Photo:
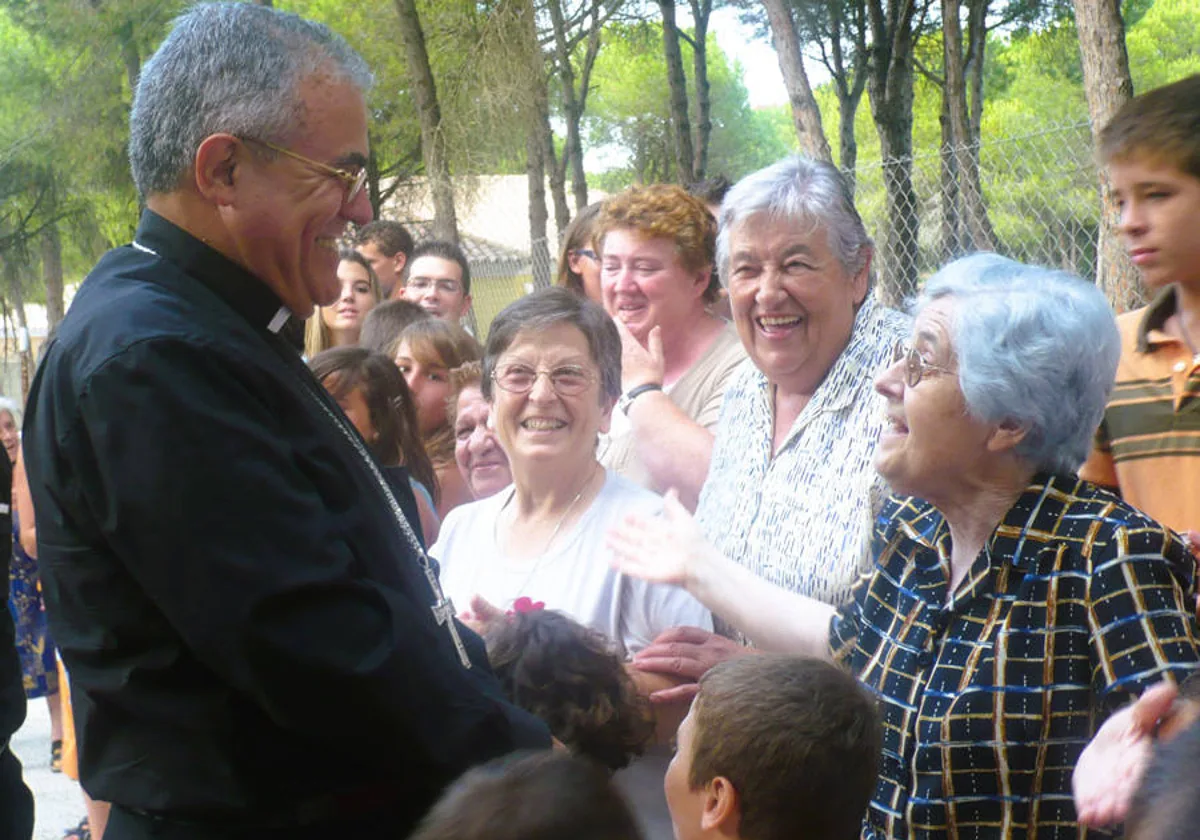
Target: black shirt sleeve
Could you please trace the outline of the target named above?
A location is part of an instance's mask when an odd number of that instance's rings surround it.
[[[167,628],[207,668],[258,704],[280,727],[377,757],[416,751],[451,776],[477,761],[518,747],[548,746],[550,737],[539,722],[501,700],[485,670],[466,671],[447,655],[446,631],[434,623],[413,557],[371,557],[385,546],[370,535],[381,524],[365,520],[362,484],[337,475],[346,468],[344,454],[333,450],[327,436],[298,434],[286,415],[297,410],[296,392],[283,389],[269,371],[229,356],[219,345],[204,347],[182,340],[158,339],[133,345],[89,376],[59,455],[77,470],[78,509],[89,511],[104,543],[154,607],[131,603],[122,630],[135,643],[144,632],[143,655],[149,665],[156,652],[150,639]]]

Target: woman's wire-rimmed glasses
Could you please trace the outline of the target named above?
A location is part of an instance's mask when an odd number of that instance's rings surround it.
[[[561,396],[573,396],[582,393],[595,381],[595,375],[586,369],[575,365],[566,365],[550,369],[538,369],[519,363],[512,363],[498,367],[492,374],[492,379],[500,388],[511,393],[524,394],[531,391],[539,377],[545,375],[556,393]]]
[[[331,166],[307,157],[281,146],[254,137],[240,137],[245,142],[253,142],[279,153],[309,165],[317,170],[342,182],[345,188],[344,204],[349,205],[355,200],[364,187],[368,175],[366,167],[360,167],[357,172]]]
[[[914,389],[929,372],[935,372],[947,374],[955,374],[954,370],[925,361],[914,347],[904,340],[897,340],[892,350],[892,364],[904,360],[905,384]]]

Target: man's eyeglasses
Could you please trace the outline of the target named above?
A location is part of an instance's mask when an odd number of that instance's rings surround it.
[[[492,372],[492,379],[501,388],[514,394],[525,394],[532,390],[538,378],[543,375],[547,376],[554,391],[561,396],[573,396],[582,393],[596,380],[594,374],[584,368],[573,365],[566,365],[549,370],[536,369],[518,362],[501,366]]]
[[[271,150],[304,163],[325,174],[341,181],[345,188],[344,204],[349,205],[354,201],[363,189],[367,178],[367,169],[363,166],[355,172],[340,168],[333,167],[267,141],[249,137],[241,137],[243,141],[256,143]]]
[[[593,261],[598,261],[598,257],[595,251],[591,249],[574,249],[573,253],[587,258]]]
[[[898,340],[894,346],[892,354],[892,364],[904,360],[905,384],[914,389],[930,371],[947,374],[952,374],[956,372],[945,367],[926,362],[913,346],[902,340]]]
[[[462,288],[460,283],[452,279],[435,279],[418,277],[409,279],[406,284],[406,288],[419,292],[424,292],[436,286],[437,290],[446,294],[452,295],[460,292]]]

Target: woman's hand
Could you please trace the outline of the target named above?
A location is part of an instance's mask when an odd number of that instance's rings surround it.
[[[1078,820],[1081,825],[1101,827],[1125,820],[1133,796],[1141,780],[1153,750],[1156,735],[1160,729],[1166,729],[1177,714],[1187,714],[1176,705],[1178,690],[1174,683],[1164,682],[1147,689],[1137,701],[1112,715],[1101,727],[1081,755],[1073,774],[1073,788]]]
[[[647,345],[643,346],[619,318],[614,318],[622,342],[622,391],[627,391],[636,386],[649,383],[663,384],[665,366],[660,326],[654,326],[647,335]]]
[[[671,490],[664,496],[662,515],[653,518],[632,513],[608,533],[607,544],[612,554],[612,565],[625,574],[654,583],[671,584],[687,588],[695,583],[697,575],[707,561],[713,560],[717,552],[706,540],[692,516],[679,502],[675,491]]]
[[[667,703],[690,698],[697,692],[696,682],[712,667],[729,659],[757,653],[755,649],[746,647],[729,639],[696,627],[678,627],[662,632],[652,644],[634,655],[632,665],[637,670],[671,677],[686,681],[679,685],[657,690],[649,696],[652,702]]]
[[[495,623],[506,619],[506,613],[488,601],[480,595],[476,594],[471,599],[469,609],[459,614],[458,620],[479,635],[484,636]]]

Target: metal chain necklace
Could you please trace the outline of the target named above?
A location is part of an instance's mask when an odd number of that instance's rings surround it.
[[[431,587],[435,600],[431,608],[438,626],[445,624],[464,668],[471,669],[472,664],[454,622],[455,612],[453,602],[445,596],[438,579],[426,554],[398,503],[389,485],[356,434],[347,427],[332,411],[314,390],[315,386],[289,367],[289,370],[301,384],[301,388],[350,443],[375,480],[386,499],[393,515],[411,551],[416,555],[418,564]],[[131,244],[136,249],[159,258],[165,259],[157,252],[135,241]]]
[[[591,470],[579,490],[558,520],[536,559],[515,592],[514,598],[525,594],[525,589],[532,581],[536,574],[551,555],[550,550],[563,525],[592,482],[597,464]],[[497,513],[493,529],[493,538],[500,556],[504,555],[500,531],[501,517],[514,498],[516,491],[515,486]],[[472,587],[477,591],[476,580],[483,570],[480,566],[472,580]]]

